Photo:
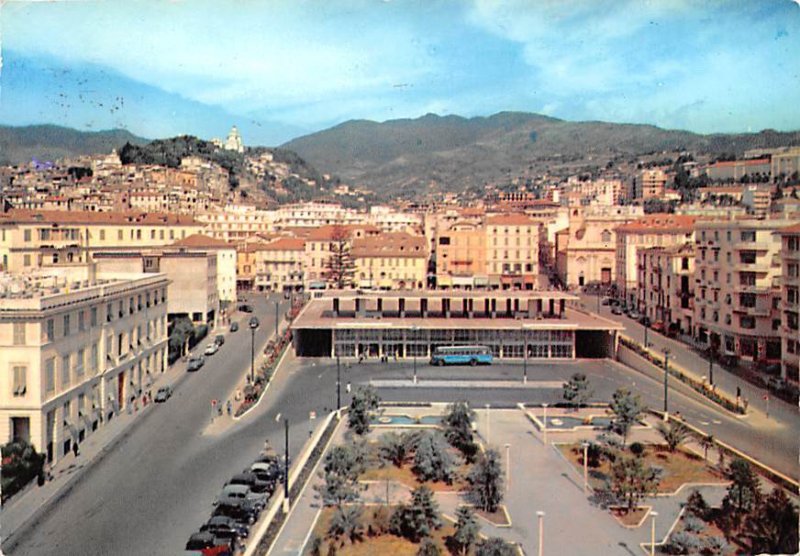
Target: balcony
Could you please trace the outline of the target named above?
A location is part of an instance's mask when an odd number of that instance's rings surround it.
[[[735,304],[732,308],[732,312],[736,313],[748,315],[756,317],[766,317],[770,316],[771,312],[771,308],[762,306],[750,307],[744,306],[739,304]]]
[[[769,250],[770,244],[764,241],[739,241],[733,243],[733,249],[736,251],[754,250],[757,251],[765,251]]]

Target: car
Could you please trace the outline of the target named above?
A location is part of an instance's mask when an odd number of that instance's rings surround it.
[[[607,306],[610,304],[610,300],[608,297],[604,297],[601,301],[601,305],[606,306]]]
[[[638,320],[639,323],[646,327],[650,327],[652,323],[651,322],[650,318],[644,315],[641,315]]]
[[[187,371],[191,372],[199,370],[204,364],[204,358],[201,356],[194,356],[196,357],[191,357],[188,361],[187,367]]]
[[[250,468],[249,471],[255,474],[259,479],[276,482],[282,480],[283,472],[281,464],[277,459],[265,462],[261,461],[253,463]]]
[[[213,355],[219,350],[219,346],[215,343],[209,343],[206,347],[204,351],[204,355],[208,356]]]
[[[247,304],[243,304],[239,305],[238,310],[245,313],[251,313],[253,312],[253,308],[251,305]]]
[[[624,313],[623,312],[622,308],[618,305],[613,305],[611,309],[611,313],[615,315],[621,315]]]
[[[237,322],[232,322],[229,329],[231,333],[236,332],[237,332],[239,328],[239,326]]]
[[[215,336],[214,342],[218,347],[222,346],[225,342],[225,340],[224,335],[220,334]]]
[[[213,516],[199,529],[202,532],[206,531],[218,536],[225,536],[224,533],[235,533],[238,537],[247,538],[249,534],[249,528],[246,526],[230,518],[223,516]]]
[[[266,505],[268,496],[264,493],[257,493],[252,491],[249,486],[238,484],[226,484],[214,504],[225,503],[234,500],[240,500],[254,507],[257,511],[261,511]]]
[[[663,321],[659,320],[658,320],[653,323],[651,327],[654,331],[662,333],[666,332],[665,331],[665,326]]]
[[[255,316],[254,316],[249,319],[249,327],[252,329],[257,329],[259,326],[259,319]]]
[[[160,403],[165,401],[171,397],[172,393],[172,389],[170,385],[165,385],[158,389],[154,398],[154,402]]]
[[[628,312],[628,317],[636,321],[640,318],[640,314],[637,310],[633,309]]]
[[[230,518],[241,524],[249,527],[255,522],[258,513],[253,506],[249,505],[237,500],[231,500],[224,503],[217,504],[212,513],[212,517],[218,516],[222,516]]]
[[[254,473],[253,473],[248,470],[233,476],[225,485],[243,485],[249,487],[253,492],[258,493],[271,492],[274,488],[274,482],[265,480],[260,478]]]
[[[186,551],[199,551],[206,556],[227,556],[232,555],[233,547],[229,540],[217,537],[212,533],[203,531],[191,535],[185,546]]]

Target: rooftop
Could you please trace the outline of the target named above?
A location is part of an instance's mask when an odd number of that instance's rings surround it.
[[[693,216],[669,214],[652,214],[640,218],[632,222],[620,226],[616,228],[617,233],[621,232],[634,233],[690,233],[694,228],[697,218]]]
[[[12,209],[6,212],[0,212],[0,225],[7,224],[33,224],[38,223],[63,225],[67,224],[122,225],[132,224],[153,225],[200,225],[193,217],[186,215],[159,213],[125,212],[100,212],[78,211],[41,210],[25,209]]]

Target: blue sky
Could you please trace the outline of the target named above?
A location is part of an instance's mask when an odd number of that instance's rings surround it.
[[[645,123],[706,133],[717,132],[800,129],[800,4],[789,0],[716,1],[712,0],[456,0],[186,0],[24,1],[0,1],[0,24],[3,64],[0,76],[0,124],[52,123],[88,130],[120,127],[149,138],[189,133],[204,137],[223,136],[234,122],[241,128],[246,143],[271,145],[351,119],[413,118],[429,113],[480,116],[506,110],[535,112],[565,119]]]

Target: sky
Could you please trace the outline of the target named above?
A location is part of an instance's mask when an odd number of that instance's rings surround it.
[[[426,115],[486,116],[502,111],[534,112],[573,121],[592,120],[649,124],[704,133],[800,129],[800,0],[53,0],[0,0],[0,125],[50,123],[88,130],[123,128],[149,139],[187,133],[206,138],[225,136],[233,123],[240,128],[245,144],[272,145],[352,119],[386,120]]]

